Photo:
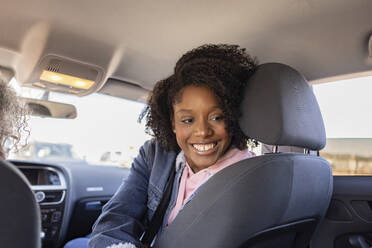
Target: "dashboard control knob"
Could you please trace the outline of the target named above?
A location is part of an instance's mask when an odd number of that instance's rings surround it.
[[[45,193],[41,191],[39,191],[35,193],[35,196],[36,200],[38,203],[42,202],[45,198]]]

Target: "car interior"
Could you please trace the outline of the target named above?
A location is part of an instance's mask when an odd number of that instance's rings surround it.
[[[243,103],[241,126],[245,133],[259,141],[259,145],[251,148],[259,156],[237,164],[208,181],[203,189],[155,243],[155,247],[303,247],[363,248],[372,246],[372,120],[370,116],[372,81],[372,0],[313,0],[189,1],[77,0],[72,2],[35,0],[2,0],[0,11],[0,78],[10,84],[32,112],[29,131],[21,148],[11,152],[6,161],[1,161],[0,247],[29,247],[60,248],[70,240],[88,235],[102,208],[129,173],[129,168],[141,145],[151,137],[145,134],[143,123],[138,125],[137,120],[155,83],[172,74],[176,62],[185,52],[204,44],[237,44],[259,60],[260,67],[249,82],[254,89],[246,92],[247,102]],[[242,202],[229,215],[222,211],[233,198]],[[230,185],[223,194],[210,193]]]

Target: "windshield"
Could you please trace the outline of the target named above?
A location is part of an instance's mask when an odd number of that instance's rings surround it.
[[[45,118],[34,116],[29,117],[30,134],[27,140],[27,145],[16,152],[12,152],[9,156],[10,159],[17,159],[39,161],[68,161],[82,163],[86,163],[92,165],[107,165],[130,166],[133,159],[137,154],[139,148],[150,136],[146,135],[144,131],[144,124],[139,124],[137,120],[140,113],[143,109],[145,104],[96,93],[82,97],[52,92],[50,92],[48,100],[58,102],[71,104],[75,105],[77,112],[77,118],[73,119],[65,119]],[[40,99],[43,95],[45,91],[28,88],[20,88],[14,80],[11,83],[20,96]]]

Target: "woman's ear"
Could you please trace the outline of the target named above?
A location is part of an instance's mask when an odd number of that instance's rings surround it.
[[[6,159],[5,152],[3,152],[3,150],[0,146],[0,159],[6,160],[4,159]]]
[[[173,116],[171,121],[172,127],[172,129],[174,133],[176,133],[175,124],[175,122]]]

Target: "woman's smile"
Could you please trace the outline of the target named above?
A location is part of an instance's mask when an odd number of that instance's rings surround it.
[[[206,143],[192,144],[193,148],[195,148],[195,151],[196,149],[198,153],[202,155],[203,154],[208,154],[214,151],[217,144],[217,142],[214,142],[210,143]]]

